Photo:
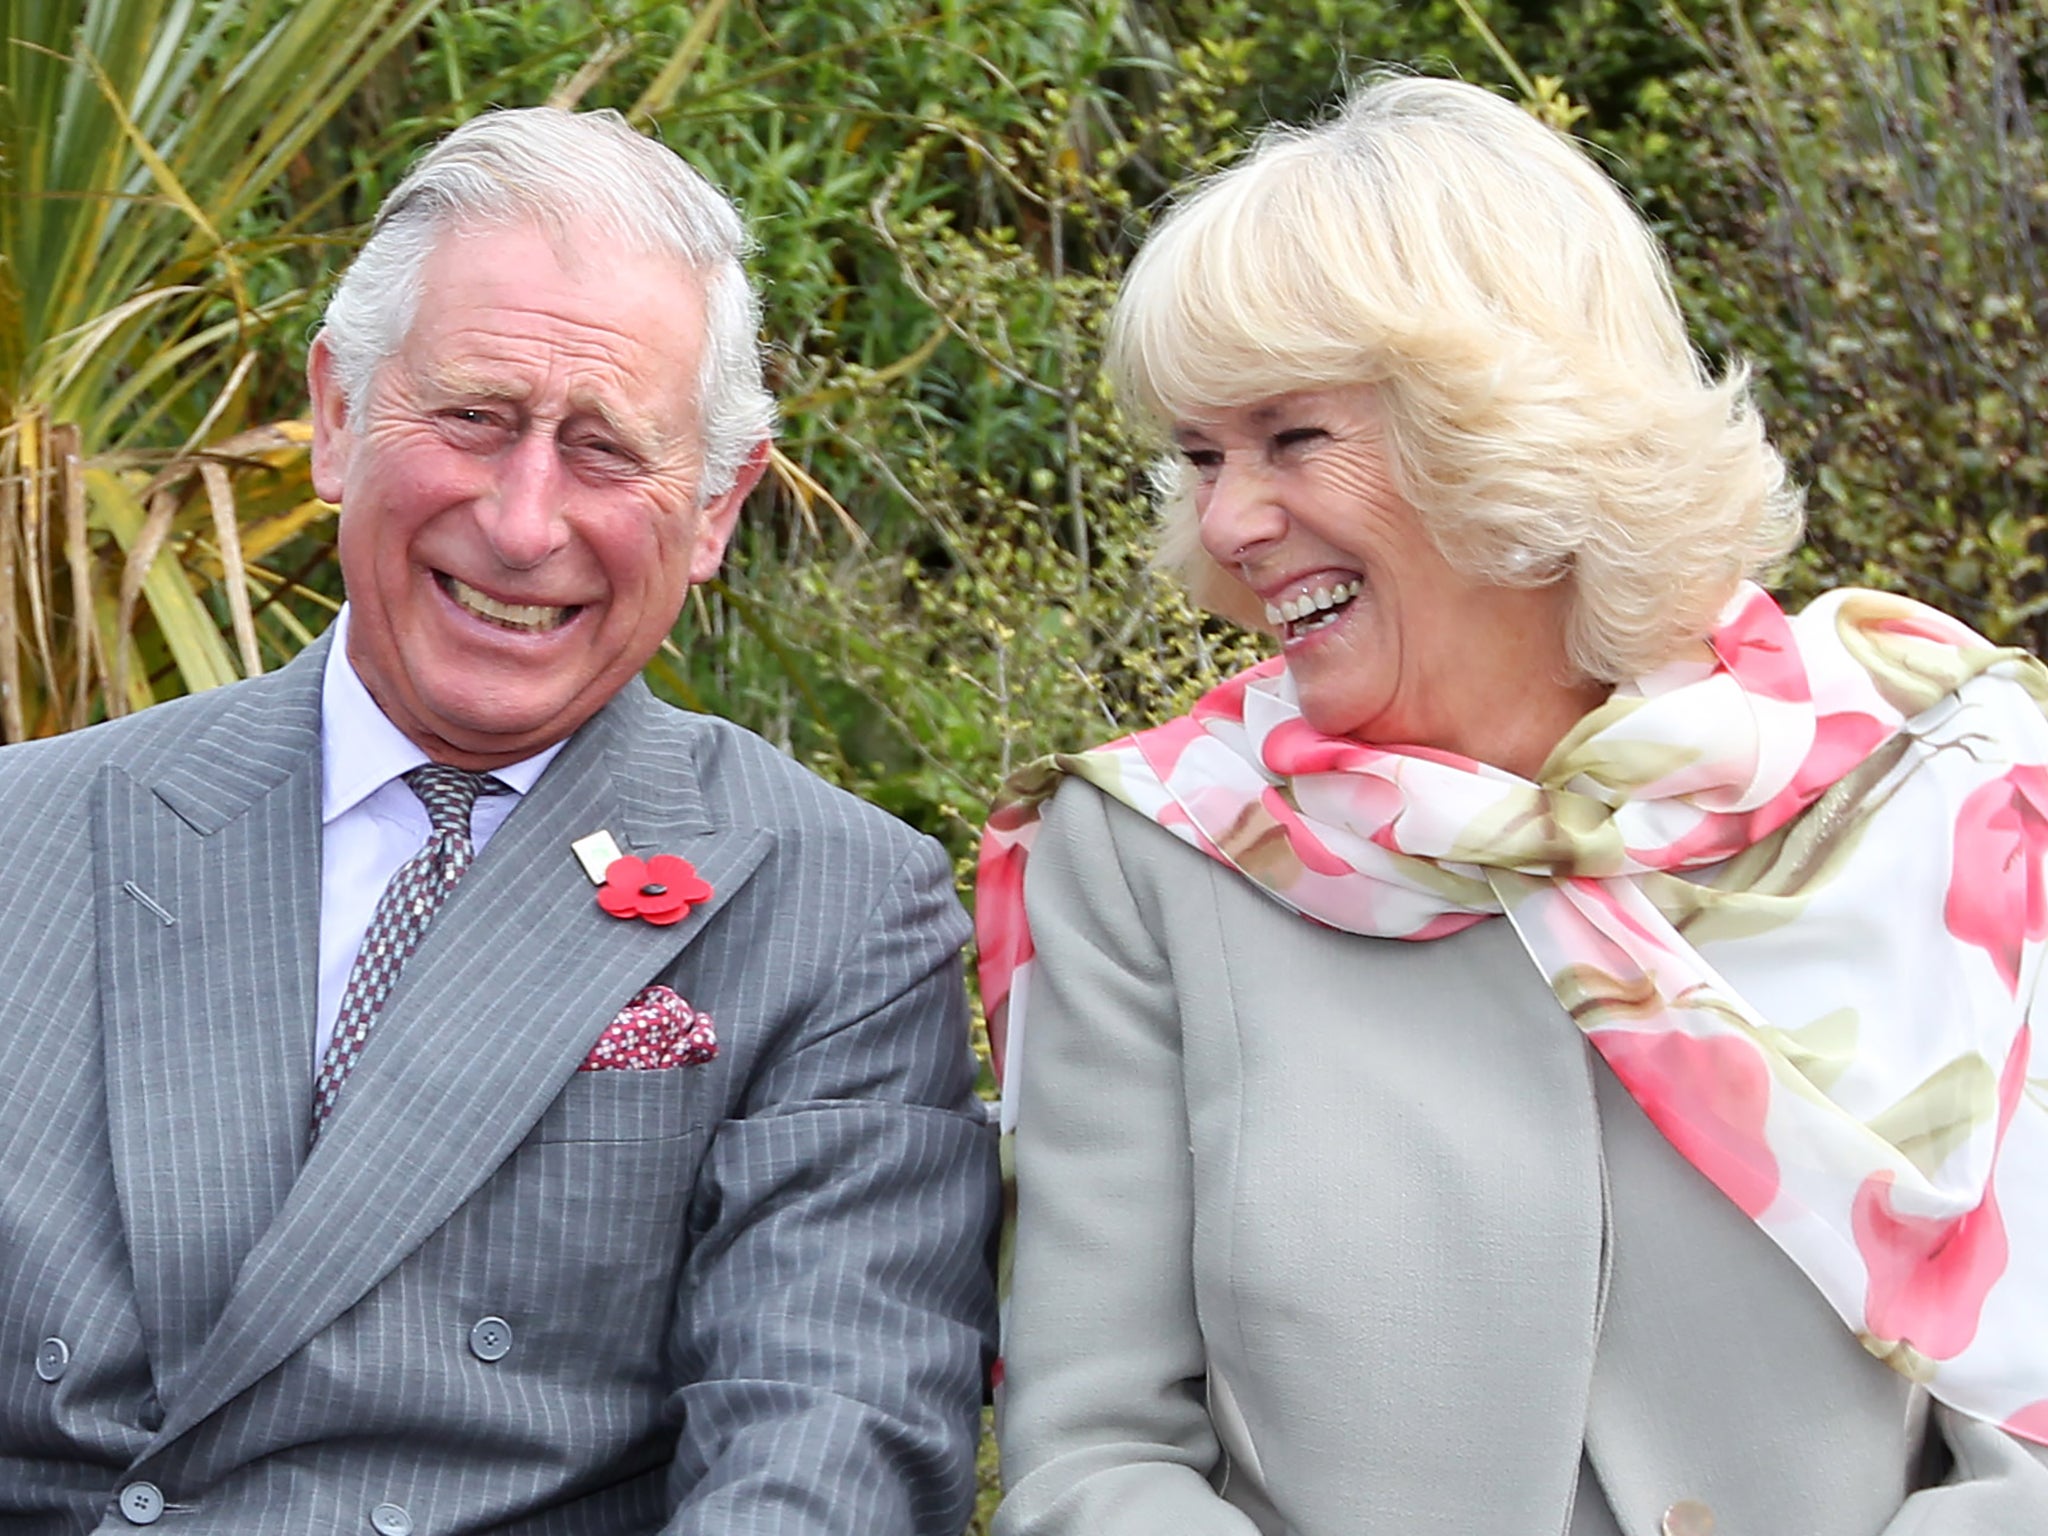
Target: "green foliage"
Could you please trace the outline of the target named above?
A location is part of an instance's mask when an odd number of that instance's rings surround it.
[[[304,478],[303,434],[248,415],[251,384],[275,363],[275,329],[300,315],[306,292],[291,257],[321,210],[319,198],[290,213],[279,200],[291,165],[377,61],[411,31],[436,1],[254,0],[7,0],[0,7],[0,419],[0,740],[44,733],[256,671],[306,642],[305,622],[278,598],[290,576],[261,562],[322,518]]]
[[[1777,432],[1813,493],[1815,541],[1793,576],[1806,589],[1839,579],[1908,585],[2001,637],[2038,638],[2042,618],[2041,17],[1947,1],[1759,5],[1751,21],[1709,0],[1052,0],[768,6],[757,0],[424,0],[373,7],[8,0],[0,328],[14,480],[12,648],[33,730],[77,720],[131,630],[123,704],[249,670],[227,634],[251,631],[259,659],[292,650],[312,621],[273,599],[305,582],[333,591],[324,509],[310,499],[290,411],[319,284],[419,142],[489,102],[616,106],[653,128],[740,198],[756,227],[784,428],[777,471],[753,506],[727,580],[701,594],[653,677],[672,696],[732,714],[964,850],[990,786],[1020,758],[1146,723],[1254,652],[1255,642],[1202,620],[1145,567],[1144,448],[1126,438],[1097,375],[1100,327],[1122,269],[1161,197],[1236,151],[1265,120],[1311,118],[1375,60],[1512,81],[1607,150],[1670,239],[1699,335],[1712,351],[1757,358]],[[78,538],[82,488],[89,581],[75,602],[60,579]],[[66,609],[97,612],[106,646],[72,624]],[[231,576],[237,530],[260,551]],[[365,46],[331,46],[348,24]]]
[[[1000,1498],[999,1465],[997,1456],[992,1412],[984,1411],[982,1436],[977,1450],[976,1467],[978,1491],[975,1508],[965,1536],[988,1536]]]
[[[823,772],[946,838],[964,858],[993,786],[1015,765],[1047,749],[1116,734],[1181,703],[1253,654],[1248,637],[1212,635],[1172,588],[1145,571],[1144,455],[1115,420],[1099,370],[1100,333],[1134,216],[1132,186],[1198,171],[1232,126],[1221,89],[1242,79],[1241,49],[1195,51],[1162,97],[1164,130],[1132,133],[1118,126],[1128,102],[1089,80],[1111,31],[1067,28],[1086,69],[1053,69],[1057,53],[1003,70],[1018,98],[986,114],[1002,131],[972,126],[939,100],[914,132],[893,123],[872,129],[904,136],[864,199],[865,226],[846,230],[836,255],[870,271],[860,285],[819,297],[824,319],[795,327],[791,364],[803,381],[787,405],[786,449],[866,530],[859,540],[828,549],[793,515],[758,524],[736,555],[733,575],[703,606],[713,643],[686,645],[666,682],[679,696],[759,724]],[[892,333],[890,347],[867,355],[839,343],[838,330]]]
[[[1753,32],[1734,11],[1697,37],[1710,61],[1673,83],[1668,143],[1687,146],[1676,177],[1701,223],[1676,235],[1679,275],[1699,332],[1712,348],[1757,359],[1774,436],[1809,489],[1810,537],[1789,578],[1801,594],[1844,582],[1903,590],[1954,613],[1996,640],[2044,649],[2048,625],[2048,364],[2040,331],[2048,315],[2048,114],[2048,21],[2038,9],[1934,0],[1895,5],[1773,3],[1757,8]]]
[[[1390,65],[1493,84],[1568,86],[1573,101],[1587,110],[1587,127],[1619,122],[1633,108],[1642,89],[1691,63],[1692,53],[1668,23],[1660,0],[1276,0],[1183,0],[1144,8],[1162,34],[1181,46],[1234,38],[1247,46],[1248,75],[1237,99],[1249,121],[1303,122],[1322,114],[1365,70]],[[1714,0],[1685,0],[1680,16],[1705,13]]]

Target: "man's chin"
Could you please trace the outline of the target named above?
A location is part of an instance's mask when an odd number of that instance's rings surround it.
[[[475,697],[452,700],[443,709],[426,702],[403,718],[387,709],[395,724],[435,761],[482,771],[517,762],[564,741],[586,722],[616,690],[595,682],[564,699],[497,703]]]

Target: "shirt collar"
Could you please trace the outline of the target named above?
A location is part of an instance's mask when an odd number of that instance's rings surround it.
[[[431,760],[395,726],[366,689],[347,655],[349,608],[345,603],[333,626],[334,637],[325,662],[322,690],[322,821],[326,826],[357,806],[392,779]],[[558,742],[527,758],[490,772],[519,795],[528,793],[564,743]]]

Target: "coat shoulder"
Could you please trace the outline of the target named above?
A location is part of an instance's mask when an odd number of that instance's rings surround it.
[[[136,713],[56,737],[0,747],[0,826],[17,820],[44,826],[70,820],[109,767],[157,785],[173,802],[198,804],[248,793],[298,771],[319,749],[320,690],[325,644],[319,641],[280,671],[156,704]]]
[[[140,773],[152,772],[170,757],[198,747],[210,733],[223,728],[230,737],[243,735],[236,717],[275,722],[283,697],[276,674],[158,703],[136,713],[56,736],[0,746],[0,806],[83,794],[98,771],[108,765]]]

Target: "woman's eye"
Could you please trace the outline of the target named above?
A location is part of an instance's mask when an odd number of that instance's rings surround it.
[[[1213,479],[1222,466],[1223,456],[1220,450],[1185,448],[1180,451],[1184,460],[1204,481]]]
[[[1275,449],[1284,452],[1325,438],[1327,434],[1324,429],[1312,427],[1301,427],[1283,430],[1273,435],[1272,442]]]

